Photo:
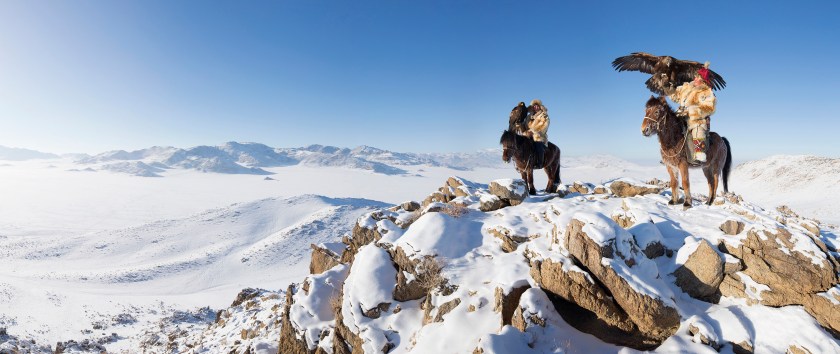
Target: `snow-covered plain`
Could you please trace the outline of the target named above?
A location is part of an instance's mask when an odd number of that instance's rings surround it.
[[[457,167],[425,163],[399,163],[401,155],[377,159],[406,173],[385,173],[353,159],[349,165],[336,162],[316,163],[310,157],[305,164],[258,167],[269,174],[203,172],[188,165],[172,168],[138,160],[127,163],[112,159],[84,165],[68,158],[0,162],[0,326],[15,335],[45,343],[86,338],[107,338],[109,351],[136,349],[135,335],[151,323],[180,310],[208,306],[214,309],[225,307],[243,287],[282,289],[289,283],[299,281],[307,274],[309,243],[334,242],[351,229],[357,216],[386,205],[422,198],[452,175],[483,182],[501,178],[519,178],[511,165],[493,164],[488,156],[501,153],[496,149],[469,156],[436,156],[458,162],[471,158],[477,161],[473,166]],[[657,164],[639,165],[608,156],[564,157],[561,175],[564,183],[582,181],[597,184],[621,177],[666,179],[665,168]],[[840,207],[823,201],[824,190],[794,189],[764,199],[763,180],[735,172],[730,188],[771,208],[785,203],[804,216],[823,217],[825,222],[840,223]],[[693,170],[692,178],[695,194],[703,194],[706,184],[699,170]],[[535,177],[538,188],[545,187],[546,177],[539,171]],[[157,177],[145,177],[139,172],[152,171]]]

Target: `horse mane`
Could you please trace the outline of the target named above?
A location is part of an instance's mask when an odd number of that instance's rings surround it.
[[[651,95],[650,99],[646,102],[646,107],[650,107],[657,104],[661,104],[662,103],[660,98],[658,98],[663,96],[656,97],[652,95]]]
[[[530,156],[533,150],[533,140],[527,137],[508,130],[504,130],[502,135],[500,139],[500,144],[507,148],[508,147],[515,148],[521,154],[525,154],[522,156]]]
[[[659,105],[665,108],[666,110],[669,114],[674,113],[673,109],[671,107],[667,102],[664,96],[653,96],[653,94],[647,102],[646,105],[648,108],[655,105]]]
[[[676,117],[676,113],[673,109],[670,104],[668,104],[664,96],[651,96],[649,100],[646,103],[646,109],[656,105],[660,106],[665,110],[665,114],[669,117]],[[683,128],[683,129],[687,129],[687,123],[685,119],[680,119],[676,121],[678,121]]]
[[[516,137],[519,135],[515,133],[508,130],[504,130],[499,143],[503,145],[508,144],[516,144]]]

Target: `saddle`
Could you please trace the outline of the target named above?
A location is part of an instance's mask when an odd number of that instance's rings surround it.
[[[681,111],[677,111],[677,116],[681,118],[684,140],[683,152],[690,167],[700,167],[707,161],[699,161],[695,160],[694,156],[694,152],[695,148],[693,139],[691,137],[691,133],[686,122],[688,117],[685,113]],[[709,139],[710,134],[707,133],[705,151],[708,152],[711,146],[711,139]]]

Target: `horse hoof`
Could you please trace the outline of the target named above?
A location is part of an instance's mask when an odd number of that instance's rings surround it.
[[[683,204],[684,210],[686,210],[692,207],[693,206],[689,203],[685,203]]]
[[[668,205],[674,205],[678,203],[679,202],[677,202],[673,200],[669,200],[668,203]]]

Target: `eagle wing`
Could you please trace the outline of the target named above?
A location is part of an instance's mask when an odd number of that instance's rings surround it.
[[[629,55],[616,58],[612,63],[613,68],[618,71],[638,71],[650,74],[654,74],[655,73],[654,69],[656,65],[662,58],[662,57],[643,52],[636,52]]]

